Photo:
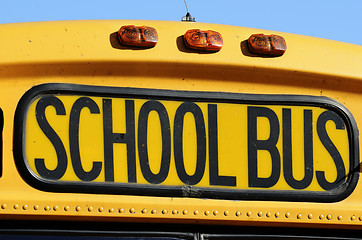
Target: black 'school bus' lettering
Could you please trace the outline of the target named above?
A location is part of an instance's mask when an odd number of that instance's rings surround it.
[[[253,187],[268,188],[273,186],[277,183],[280,176],[280,153],[276,146],[279,136],[279,123],[277,115],[271,109],[264,107],[248,107],[248,159],[249,187]],[[282,130],[283,142],[283,171],[284,177],[288,185],[294,189],[305,189],[310,185],[313,179],[314,168],[313,159],[313,133],[312,110],[304,110],[304,178],[300,180],[296,180],[293,175],[292,157],[291,116],[291,109],[283,108],[282,113],[282,122],[283,126]],[[334,112],[329,110],[322,113],[318,118],[316,125],[318,136],[321,142],[332,158],[337,171],[337,176],[334,182],[327,181],[324,171],[316,171],[316,178],[320,186],[325,190],[330,190],[335,189],[344,183],[346,173],[344,163],[340,153],[328,135],[326,128],[326,123],[330,120],[334,122],[337,129],[345,130],[345,126],[343,120]],[[264,150],[268,151],[271,157],[272,165],[272,171],[270,177],[264,178],[258,176],[258,162],[257,154],[258,150]],[[264,140],[257,139],[257,122],[259,117],[264,117],[268,119],[270,124],[270,135],[268,139]]]
[[[316,175],[318,183],[323,189],[328,190],[334,189],[343,184],[345,180],[346,175],[344,163],[340,154],[338,150],[334,144],[331,140],[326,130],[326,123],[330,120],[334,122],[337,130],[338,129],[344,130],[345,126],[343,120],[335,113],[331,111],[325,111],[318,117],[317,124],[317,129],[318,135],[322,143],[332,158],[336,167],[337,172],[337,176],[334,182],[328,182],[325,177],[325,171],[316,171]]]
[[[277,115],[270,109],[265,107],[255,107],[249,106],[247,109],[248,138],[248,169],[249,187],[255,187],[268,188],[274,186],[278,182],[280,175],[280,155],[276,145],[278,141],[279,135],[279,123]],[[258,176],[258,160],[257,156],[258,150],[264,150],[268,151],[271,157],[272,167],[271,176],[264,178]],[[270,124],[270,135],[268,139],[264,140],[257,140],[257,122],[259,117],[264,117],[268,119]]]
[[[327,180],[324,171],[314,171],[313,152],[313,110],[304,110],[303,115],[304,159],[304,177],[300,180],[295,179],[293,175],[292,142],[292,108],[282,108],[282,128],[280,128],[278,116],[271,108],[258,106],[247,106],[248,174],[249,187],[270,188],[278,182],[281,176],[281,156],[276,144],[282,135],[283,175],[286,182],[292,189],[306,189],[311,183],[315,172],[316,180],[325,191],[336,189],[346,181],[346,169],[341,155],[337,148],[328,135],[326,127],[328,121],[333,121],[336,129],[345,130],[345,125],[343,119],[333,111],[328,110],[319,115],[316,125],[317,134],[321,142],[331,157],[336,168],[337,176],[333,183]],[[208,135],[206,135],[204,116],[202,110],[195,102],[183,102],[178,107],[174,116],[173,143],[176,172],[182,183],[189,185],[196,185],[201,181],[205,173],[207,136],[208,136],[209,164],[209,183],[213,186],[236,186],[236,176],[224,176],[219,174],[217,104],[208,104]],[[160,184],[166,180],[170,170],[172,146],[171,139],[170,120],[166,108],[161,102],[154,100],[148,100],[141,106],[138,118],[138,149],[140,169],[145,180],[151,184]],[[136,168],[136,162],[135,113],[134,100],[125,100],[125,119],[116,119],[126,123],[126,133],[113,133],[112,99],[103,99],[103,128],[105,181],[114,182],[114,167],[113,144],[118,143],[124,143],[127,147],[127,165],[128,183],[137,183]],[[64,176],[68,166],[67,154],[63,142],[55,131],[50,125],[45,114],[46,109],[51,106],[55,109],[57,115],[66,115],[65,106],[59,98],[50,95],[42,97],[37,103],[35,109],[36,119],[41,130],[53,145],[57,158],[57,166],[53,169],[48,169],[43,158],[35,158],[35,167],[41,177],[53,180],[58,180]],[[85,171],[81,161],[79,141],[79,129],[82,111],[87,108],[91,114],[100,114],[100,109],[96,102],[88,97],[79,97],[72,106],[69,119],[69,154],[75,174],[82,181],[92,181],[98,177],[103,167],[101,161],[94,161],[90,171]],[[152,111],[157,113],[161,128],[162,150],[159,173],[153,173],[150,167],[147,144],[149,116]],[[194,174],[188,174],[186,170],[183,149],[184,120],[187,113],[192,114],[195,124],[197,149],[196,154],[196,167]],[[266,151],[270,154],[271,166],[270,176],[261,178],[258,174],[258,151]],[[261,118],[265,118],[269,121],[270,133],[267,139],[258,139],[258,122]],[[117,161],[126,161],[122,159]]]
[[[169,170],[170,165],[171,151],[171,138],[169,118],[166,109],[163,104],[157,101],[148,101],[142,105],[139,113],[138,128],[138,141],[139,159],[140,163],[141,171],[144,177],[149,183],[154,184],[158,184],[163,182],[167,178]],[[151,171],[149,161],[148,155],[147,140],[148,118],[151,111],[156,111],[158,114],[161,126],[162,146],[162,151],[160,167],[159,173],[155,174]]]
[[[210,185],[227,186],[236,186],[236,176],[223,176],[219,175],[219,171],[218,150],[218,134],[217,111],[217,104],[208,104],[208,111],[209,143],[209,167],[210,181]]]
[[[204,174],[206,161],[206,141],[205,124],[203,115],[202,111],[199,106],[192,102],[183,102],[178,108],[175,115],[174,124],[174,154],[176,169],[180,180],[184,183],[188,185],[194,185],[200,182]],[[194,117],[196,127],[197,145],[197,160],[195,173],[192,175],[188,174],[185,169],[183,153],[183,132],[184,118],[186,113],[191,112]]]
[[[62,102],[57,97],[51,96],[44,96],[37,103],[35,112],[37,121],[39,126],[43,132],[47,137],[52,144],[55,150],[57,157],[58,162],[56,167],[54,170],[50,170],[45,166],[44,159],[40,158],[35,158],[35,167],[39,174],[41,176],[47,179],[56,180],[60,179],[65,173],[68,165],[67,156],[64,146],[60,138],[48,122],[45,115],[45,111],[48,106],[54,107],[57,115],[66,115],[66,111],[64,106]]]
[[[71,110],[69,124],[69,143],[71,159],[74,171],[78,178],[83,181],[92,181],[98,177],[102,169],[102,162],[93,162],[92,168],[89,172],[85,171],[82,165],[81,160],[79,149],[79,135],[80,115],[83,108],[88,108],[91,114],[99,114],[100,112],[98,105],[91,99],[87,97],[82,97],[77,99],[73,105]]]
[[[103,99],[103,120],[104,142],[104,151],[105,181],[114,182],[114,167],[113,144],[116,143],[123,143],[127,145],[127,158],[128,180],[129,183],[137,183],[136,172],[136,164],[135,141],[135,125],[134,100],[125,100],[126,119],[126,133],[113,133],[112,99]],[[120,122],[123,119],[119,119]]]
[[[282,112],[283,126],[283,169],[284,177],[289,186],[295,189],[304,189],[308,187],[311,183],[313,178],[313,139],[312,110],[304,110],[304,178],[300,180],[295,179],[293,175],[292,152],[292,142],[291,109],[283,108]]]

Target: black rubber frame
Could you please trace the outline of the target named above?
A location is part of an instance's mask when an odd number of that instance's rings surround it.
[[[359,134],[356,122],[348,109],[338,102],[330,98],[317,96],[291,95],[242,94],[238,93],[212,92],[188,91],[111,87],[56,83],[49,83],[36,86],[32,88],[23,95],[18,104],[15,114],[13,150],[16,165],[22,177],[28,184],[37,189],[50,192],[67,192],[76,193],[111,194],[169,197],[188,197],[235,200],[258,200],[291,201],[332,202],[341,201],[350,195],[356,187],[359,177]],[[57,181],[44,179],[33,173],[27,164],[23,142],[25,138],[24,134],[26,114],[29,106],[34,99],[45,94],[62,94],[69,95],[73,94],[89,96],[148,99],[220,103],[229,103],[263,105],[308,106],[319,107],[334,111],[342,118],[346,126],[350,143],[350,164],[349,175],[346,182],[340,188],[322,192],[277,190],[241,190],[187,186],[172,186],[121,183],[75,182]]]

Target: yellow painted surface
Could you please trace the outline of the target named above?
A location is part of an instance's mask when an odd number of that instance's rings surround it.
[[[21,216],[44,220],[51,216],[57,219],[76,219],[80,217],[103,221],[145,221],[150,218],[159,221],[197,223],[217,223],[235,225],[286,224],[348,228],[352,226],[360,227],[362,223],[362,188],[359,181],[353,192],[344,200],[332,203],[282,201],[220,200],[191,198],[77,193],[59,193],[37,190],[26,183],[19,174],[14,161],[13,148],[14,114],[20,99],[31,87],[46,83],[62,83],[103,86],[214,92],[324,96],[339,102],[349,110],[360,127],[362,120],[361,101],[362,81],[362,46],[283,33],[238,27],[197,23],[117,20],[111,21],[90,21],[11,24],[0,25],[0,107],[4,114],[3,137],[3,173],[0,179],[0,218],[15,218]],[[158,31],[159,41],[155,47],[150,49],[131,49],[120,46],[115,34],[121,26],[130,24],[140,26],[145,25],[153,27]],[[223,36],[224,45],[221,51],[214,53],[199,53],[185,49],[181,37],[187,30],[195,28],[217,31]],[[245,43],[249,36],[256,33],[283,35],[287,43],[287,51],[283,56],[274,58],[259,57],[250,54]],[[55,155],[47,140],[34,122],[35,100],[29,108],[27,140],[39,137],[39,142],[27,144],[26,153],[29,159],[40,156],[51,157]],[[82,117],[95,122],[88,126],[82,122],[80,131],[95,130],[88,135],[81,133],[84,144],[93,139],[98,142],[83,159],[102,159],[100,135],[102,129],[98,127],[101,115],[94,117],[82,112]],[[219,117],[219,127],[227,129],[236,122],[243,122],[237,131],[245,131],[246,126],[241,115],[231,116],[235,106],[231,104],[220,104],[219,111],[229,117]],[[235,155],[232,149],[234,133],[219,136],[220,153],[226,164]],[[346,132],[333,130],[333,126],[328,126],[328,132],[346,160],[349,153],[346,149]],[[64,120],[58,120],[50,110],[47,116],[63,141],[67,141],[66,131],[69,115],[64,116]],[[329,154],[324,152],[316,138],[315,155],[324,156],[320,165],[333,175],[333,168],[328,162]],[[219,169],[225,175],[240,175],[240,185],[246,185],[241,173],[235,173],[237,169],[229,165]],[[174,166],[170,166],[170,178],[163,183],[181,185],[176,176]],[[59,96],[68,112],[75,100],[73,96]],[[301,107],[293,108],[293,124],[300,125]],[[180,102],[163,101],[171,115]],[[61,181],[77,181],[70,167]],[[157,116],[150,115],[152,130],[158,135]],[[150,142],[152,156],[160,155],[156,140]],[[191,139],[185,146],[187,154],[195,150]],[[282,177],[275,189],[288,189]],[[322,191],[315,181],[307,191]],[[310,107],[317,117],[324,109]],[[280,116],[282,107],[272,105],[273,110]],[[199,186],[208,186],[206,173]],[[193,129],[191,118],[184,121],[188,128]],[[300,141],[301,132],[294,129],[296,141]],[[301,155],[296,153],[296,165],[301,165]],[[123,155],[125,149],[116,149],[114,155]],[[138,109],[145,100],[134,99]],[[150,163],[152,171],[157,172],[154,162],[153,158]],[[139,182],[148,184],[138,171]],[[198,103],[204,113],[206,103]],[[115,104],[122,105],[122,99],[115,99]],[[117,131],[122,131],[122,126],[114,125]],[[296,152],[304,150],[297,143]],[[94,97],[99,106],[102,99]],[[271,169],[259,169],[266,174]],[[123,182],[124,174],[116,181]],[[247,147],[240,140],[241,149]],[[103,181],[102,175],[95,181]],[[37,170],[29,163],[35,174]],[[192,162],[189,171],[193,171]],[[115,165],[121,170],[122,165]],[[347,161],[344,167],[349,168]]]

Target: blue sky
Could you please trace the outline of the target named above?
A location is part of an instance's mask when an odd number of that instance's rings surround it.
[[[362,0],[298,0],[256,0],[187,0],[189,11],[195,17],[197,22],[204,22],[233,25],[286,32],[324,38],[362,45]],[[138,19],[179,21],[186,12],[184,0],[101,0],[64,0],[60,1],[54,0],[19,0],[15,1],[3,0],[0,6],[0,23],[59,20],[98,19]]]

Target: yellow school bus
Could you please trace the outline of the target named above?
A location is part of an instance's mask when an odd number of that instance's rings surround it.
[[[359,127],[362,123],[362,46],[273,31],[203,23],[129,20],[107,21],[71,21],[7,24],[0,25],[0,95],[1,121],[0,238],[35,239],[333,239],[362,239],[362,187],[360,181]]]

